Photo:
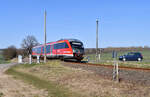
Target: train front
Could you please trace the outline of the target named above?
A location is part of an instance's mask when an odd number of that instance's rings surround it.
[[[75,41],[70,41],[70,45],[71,45],[73,51],[73,55],[74,59],[78,60],[76,61],[81,61],[84,57],[83,58],[84,52],[84,47],[82,42],[78,40],[73,40]]]

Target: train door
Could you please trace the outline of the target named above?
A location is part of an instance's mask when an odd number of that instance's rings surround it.
[[[52,52],[54,57],[57,57],[57,44],[54,44],[53,47],[53,52]]]
[[[53,54],[53,45],[50,45],[50,55],[52,58]]]
[[[44,57],[44,47],[42,47],[41,56],[43,55]]]
[[[44,48],[42,47],[40,47],[41,52],[40,50],[40,56],[44,55],[43,54]]]

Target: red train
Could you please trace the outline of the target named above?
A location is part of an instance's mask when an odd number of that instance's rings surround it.
[[[77,61],[81,61],[83,58],[84,52],[84,48],[83,44],[80,40],[74,39],[61,39],[63,40],[59,40],[55,42],[50,42],[46,44],[46,57],[49,58],[60,58],[61,60],[68,59],[76,59]],[[35,57],[38,55],[41,57],[45,56],[44,55],[44,45],[38,45],[40,46],[33,47],[32,50],[32,56]]]

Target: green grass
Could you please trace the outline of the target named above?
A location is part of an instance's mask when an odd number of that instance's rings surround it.
[[[19,71],[17,69],[21,68],[28,69],[32,67],[38,66],[42,66],[42,64],[36,64],[32,63],[34,64],[24,64],[15,66],[7,70],[6,73],[9,74],[13,75],[14,77],[22,80],[40,89],[44,89],[48,91],[48,95],[51,97],[82,97],[76,93],[74,93],[70,91],[68,91],[70,90],[61,85],[57,84],[56,83],[49,80],[46,80],[33,75],[32,76],[32,71],[31,74]]]
[[[0,64],[10,63],[10,60],[5,60],[3,56],[1,49],[0,52]]]
[[[144,58],[141,62],[133,61],[127,61],[125,62],[119,61],[119,65],[130,67],[137,67],[146,68],[150,68],[150,51],[146,50],[144,51],[138,51],[141,52]],[[114,65],[113,64],[112,52],[108,52],[110,53],[102,53],[101,56],[101,61],[99,62],[98,63],[110,65]],[[85,56],[89,56],[92,63],[94,62],[94,64],[96,59],[95,54],[90,54]],[[128,51],[124,52],[126,51],[122,52],[116,52],[118,53],[118,57],[122,55],[129,53],[127,52],[131,52],[132,51]],[[117,59],[118,61],[118,58]]]
[[[69,73],[69,75],[74,72],[73,70],[66,67],[62,66],[60,62],[62,61],[56,60],[52,60],[54,61],[50,61],[45,64],[46,63],[35,64],[37,63],[29,64],[22,64],[17,66],[16,69],[22,71],[28,71],[28,73],[32,73],[32,75],[35,75],[43,79],[46,79],[50,76],[54,78],[59,78],[63,76],[64,75],[68,75]]]
[[[4,61],[2,54],[0,52],[0,64],[5,63],[5,59]]]
[[[0,97],[3,97],[4,94],[2,93],[0,93]]]
[[[16,68],[29,68],[35,66],[45,64],[43,63],[38,63],[40,64],[34,63],[30,64],[26,63],[28,64],[22,64],[15,67]]]
[[[0,53],[0,64],[9,63],[10,63],[8,59],[7,62],[3,57],[2,52],[1,50]]]

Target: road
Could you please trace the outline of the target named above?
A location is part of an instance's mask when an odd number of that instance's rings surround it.
[[[44,90],[40,90],[28,84],[23,82],[23,81],[16,79],[10,75],[5,74],[4,71],[11,67],[11,66],[15,65],[15,63],[12,63],[8,64],[0,64],[0,97],[43,97],[44,93]]]

